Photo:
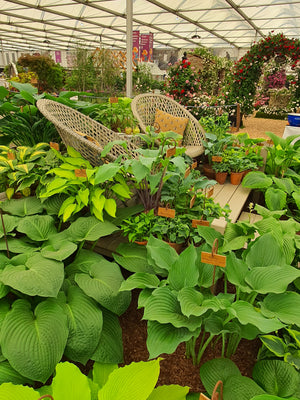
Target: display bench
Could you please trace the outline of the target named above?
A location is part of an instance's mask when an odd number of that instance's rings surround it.
[[[231,211],[229,217],[232,223],[235,223],[238,219],[246,202],[251,191],[251,189],[242,187],[242,184],[237,185],[233,185],[229,182],[227,182],[223,185],[217,184],[214,187],[213,198],[215,203],[219,203],[222,208],[227,204],[229,205]],[[218,231],[223,234],[225,230],[227,223],[224,217],[212,220],[211,226]]]

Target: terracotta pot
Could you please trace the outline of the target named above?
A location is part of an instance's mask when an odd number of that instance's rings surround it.
[[[227,178],[228,172],[216,172],[215,176],[215,180],[220,184],[224,184]]]
[[[177,244],[179,243],[165,242],[167,243],[173,248],[175,249],[178,254],[179,254],[183,251],[184,247],[184,243]]]
[[[147,245],[148,241],[146,240],[142,241],[135,241],[134,243],[138,244],[139,245],[145,245],[143,246]]]
[[[230,177],[231,184],[235,185],[239,185],[241,183],[243,176],[243,172],[231,172]]]
[[[252,169],[248,169],[244,171],[243,172],[243,177],[247,175],[248,173],[252,171]]]
[[[215,179],[215,172],[210,164],[204,164],[203,167],[203,173],[207,178],[211,179]]]

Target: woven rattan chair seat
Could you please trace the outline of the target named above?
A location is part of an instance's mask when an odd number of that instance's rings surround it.
[[[132,111],[136,119],[138,120],[141,130],[146,134],[146,126],[154,126],[156,110],[161,110],[176,117],[183,117],[189,119],[183,135],[183,144],[187,149],[187,154],[189,154],[189,149],[192,158],[199,156],[204,152],[203,140],[206,140],[205,135],[205,131],[196,118],[184,107],[174,100],[164,95],[147,93],[145,94],[138,95],[132,100],[131,105]]]
[[[38,99],[37,106],[43,115],[54,124],[63,141],[66,146],[71,146],[77,150],[85,158],[90,161],[93,166],[101,164],[100,155],[105,145],[115,140],[120,140],[119,134],[113,131],[96,121],[72,108],[58,102],[46,99]],[[127,154],[126,150],[120,145],[114,145],[110,152],[106,157],[109,160],[114,160],[121,154]],[[135,150],[139,148],[133,139],[127,141],[127,147],[132,157],[136,156]]]

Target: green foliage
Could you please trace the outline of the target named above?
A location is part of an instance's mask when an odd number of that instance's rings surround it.
[[[27,67],[38,75],[38,81],[39,87],[41,91],[47,91],[60,90],[63,85],[63,72],[62,67],[54,62],[50,56],[46,55],[31,55],[27,54],[22,56],[18,59],[18,63],[24,67]]]
[[[50,386],[45,386],[35,391],[31,388],[10,383],[5,383],[0,386],[0,399],[13,400],[13,399],[32,400],[38,400],[41,394],[42,396],[51,395],[56,400],[63,400],[67,398],[70,400],[95,400],[99,399],[105,400],[137,399],[140,400],[158,400],[162,398],[169,400],[185,400],[188,392],[189,388],[176,385],[164,386],[155,387],[159,375],[160,367],[160,359],[152,361],[133,363],[120,368],[115,365],[111,365],[95,363],[92,372],[92,380],[81,373],[78,367],[68,362],[59,363],[56,368],[56,373]]]

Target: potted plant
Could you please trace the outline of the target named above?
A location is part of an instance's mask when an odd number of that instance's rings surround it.
[[[230,167],[228,161],[220,161],[222,162],[217,162],[213,163],[213,169],[215,172],[215,180],[220,184],[224,184],[227,178],[228,172],[230,171]]]
[[[236,152],[235,156],[229,159],[230,173],[230,178],[231,184],[235,185],[239,185],[241,182],[244,175],[244,172],[246,168],[247,163],[245,162],[244,158],[240,157],[242,156]]]
[[[154,210],[153,209],[148,212],[143,212],[137,215],[130,216],[130,217],[122,221],[120,227],[123,232],[123,235],[127,237],[130,242],[134,242],[143,245],[147,244],[148,239],[155,222]]]

